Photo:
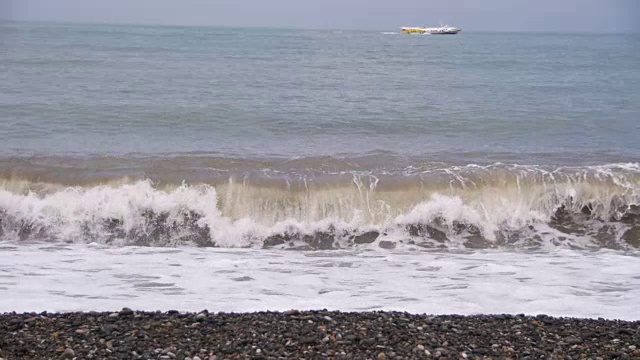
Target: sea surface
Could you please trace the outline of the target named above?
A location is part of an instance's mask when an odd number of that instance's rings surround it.
[[[640,34],[461,33],[455,36],[405,35],[388,30],[358,31],[66,24],[58,23],[0,22],[0,300],[0,311],[115,309],[128,304],[141,309],[162,309],[243,311],[295,307],[352,310],[388,309],[435,313],[517,312],[596,317],[640,318],[637,302],[640,274]]]

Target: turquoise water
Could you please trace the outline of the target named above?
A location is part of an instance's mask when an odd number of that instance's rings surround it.
[[[184,231],[193,235],[189,241],[226,246],[258,244],[275,233],[294,240],[319,231],[344,245],[353,243],[336,233],[375,230],[395,243],[409,237],[447,246],[489,247],[515,244],[621,248],[640,246],[640,165],[640,35],[477,33],[464,31],[456,36],[406,35],[378,32],[90,25],[2,22],[0,30],[0,236],[9,239],[37,239],[174,245]],[[417,226],[430,224],[443,234]],[[186,214],[199,221],[197,225],[182,218]]]

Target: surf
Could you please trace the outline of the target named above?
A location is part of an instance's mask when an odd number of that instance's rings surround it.
[[[112,179],[104,182],[75,185],[40,182],[35,179],[5,178],[0,181],[0,238],[6,241],[42,241],[87,243],[94,242],[113,245],[251,247],[331,249],[373,246],[396,249],[410,247],[433,248],[540,248],[559,247],[633,249],[640,247],[640,173],[637,164],[614,164],[590,167],[549,169],[540,167],[494,164],[489,166],[446,167],[407,176],[397,175],[345,173],[322,176],[294,176],[254,177],[235,174],[209,182],[166,183],[126,178]]]

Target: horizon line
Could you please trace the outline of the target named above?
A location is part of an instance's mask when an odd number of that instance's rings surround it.
[[[349,28],[315,27],[306,27],[291,25],[238,25],[206,24],[190,24],[142,22],[116,21],[99,21],[65,20],[41,19],[16,19],[0,17],[0,22],[33,23],[41,23],[96,26],[128,26],[151,27],[201,28],[222,28],[235,29],[239,28],[260,29],[283,30],[326,31],[351,31],[356,32],[391,31],[391,28]],[[550,30],[495,30],[486,29],[484,30],[471,28],[470,30],[459,25],[453,25],[461,28],[463,32],[482,33],[515,33],[538,34],[557,34],[610,35],[633,34],[640,34],[640,30],[620,31],[607,31],[603,32],[589,31],[552,29]],[[399,25],[392,29],[398,29],[403,25]]]

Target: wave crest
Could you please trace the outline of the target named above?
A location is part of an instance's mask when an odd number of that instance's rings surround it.
[[[409,177],[377,177],[370,175],[351,175],[350,179],[310,180],[231,178],[215,184],[156,185],[150,180],[132,182],[124,180],[97,185],[70,186],[36,183],[26,180],[6,180],[0,188],[0,238],[11,241],[44,241],[95,242],[118,245],[171,246],[268,247],[324,249],[352,247],[367,244],[387,248],[414,246],[433,248],[545,247],[554,246],[627,249],[640,247],[640,179],[636,170],[615,168],[566,172],[524,168],[518,169],[471,169],[467,167]]]

